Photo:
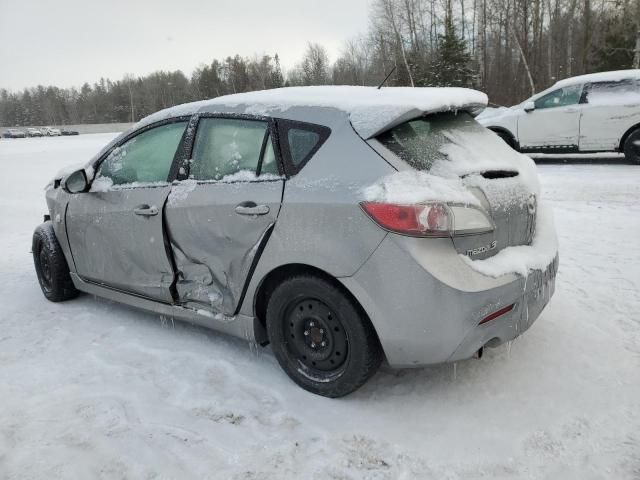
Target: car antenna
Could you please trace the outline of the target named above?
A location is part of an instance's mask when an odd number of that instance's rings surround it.
[[[394,65],[390,72],[387,75],[377,88],[379,91],[381,88],[387,80],[393,73],[396,69],[396,65]]]

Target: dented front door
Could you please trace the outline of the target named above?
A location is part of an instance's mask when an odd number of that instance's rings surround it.
[[[66,213],[66,224],[70,246],[77,273],[82,278],[114,288],[168,303],[174,302],[171,287],[174,280],[174,270],[164,236],[163,207],[171,189],[169,181],[171,167],[187,123],[180,119],[171,119],[147,127],[124,138],[99,164],[90,191],[72,195]]]
[[[170,287],[173,280],[173,270],[165,247],[163,235],[162,207],[170,190],[170,184],[156,186],[124,188],[105,191],[94,191],[73,195],[69,203],[66,218],[67,229],[72,253],[78,275],[87,280],[164,302],[172,302]]]

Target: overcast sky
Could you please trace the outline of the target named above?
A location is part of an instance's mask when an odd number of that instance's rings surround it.
[[[345,41],[366,31],[370,0],[91,0],[0,0],[0,87],[15,90],[38,85],[79,86],[86,81],[92,83],[101,77],[118,79],[127,73],[142,75],[158,69],[170,70],[182,69],[188,76],[197,65],[238,53],[246,57],[256,53],[279,54],[284,67],[289,68],[300,59],[308,41],[320,43],[326,47],[332,60],[336,57]]]

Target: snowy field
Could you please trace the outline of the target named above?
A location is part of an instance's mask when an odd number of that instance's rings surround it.
[[[176,478],[409,479],[640,479],[640,167],[625,165],[540,165],[545,196],[553,201],[561,245],[561,260],[556,295],[535,325],[513,344],[486,351],[484,359],[458,362],[456,376],[452,365],[396,372],[384,368],[363,389],[344,399],[332,400],[310,395],[293,384],[280,369],[268,349],[251,350],[247,344],[197,327],[161,322],[159,317],[85,295],[62,305],[47,302],[39,290],[29,251],[32,231],[46,213],[43,186],[63,166],[86,160],[114,135],[100,134],[66,138],[0,140],[0,278],[2,305],[0,337],[0,479]]]

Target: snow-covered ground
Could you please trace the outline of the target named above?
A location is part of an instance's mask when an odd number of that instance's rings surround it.
[[[189,325],[164,323],[156,316],[85,295],[65,304],[46,302],[37,284],[30,253],[31,233],[45,212],[43,187],[55,172],[67,164],[85,161],[113,136],[103,134],[64,138],[0,140],[0,278],[2,306],[0,337],[0,478],[227,478],[250,479],[276,478],[471,479],[476,478],[623,479],[640,478],[640,167],[624,165],[539,165],[544,193],[553,202],[561,246],[561,264],[555,297],[534,326],[511,345],[487,351],[483,359],[458,362],[455,377],[453,365],[397,372],[384,369],[365,387],[345,399],[331,400],[308,394],[289,381],[267,349],[251,349],[245,343]]]

